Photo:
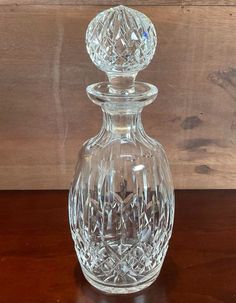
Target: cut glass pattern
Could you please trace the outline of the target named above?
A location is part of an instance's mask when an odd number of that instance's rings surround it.
[[[93,84],[87,87],[88,96],[95,103],[101,106],[103,113],[103,125],[99,133],[93,138],[84,143],[80,153],[69,196],[69,216],[71,231],[77,255],[83,272],[87,280],[98,289],[110,293],[129,293],[138,291],[145,288],[155,281],[158,276],[166,254],[172,231],[174,215],[174,194],[170,170],[164,149],[159,142],[149,137],[144,130],[141,119],[141,113],[144,106],[150,104],[156,98],[157,88],[153,85],[135,81],[135,77],[138,71],[146,67],[152,59],[156,45],[156,34],[154,26],[146,16],[139,12],[123,6],[118,6],[102,12],[92,20],[88,27],[86,38],[87,49],[93,62],[108,75],[109,82]]]
[[[100,13],[90,22],[86,34],[86,43],[88,52],[95,65],[100,69],[106,72],[129,72],[133,73],[143,69],[149,64],[155,52],[156,44],[157,42],[155,29],[149,18],[140,12],[124,6],[119,6]]]

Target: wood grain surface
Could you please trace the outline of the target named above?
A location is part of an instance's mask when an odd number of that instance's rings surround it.
[[[183,5],[183,0],[145,0],[145,4],[143,0],[126,0],[122,1],[116,0],[15,0],[17,1],[11,0],[1,0],[0,5],[87,5],[100,5],[98,6],[105,5],[121,5],[119,4],[128,5],[179,5]],[[228,0],[227,2],[231,2],[236,0]],[[219,2],[225,2],[224,0],[219,0]]]
[[[134,295],[122,296],[107,296],[97,291],[86,282],[79,267],[73,245],[68,224],[67,201],[67,191],[4,191],[0,192],[0,256],[0,303],[47,303],[117,303],[121,302],[130,303],[230,303],[236,302],[236,220],[235,216],[236,208],[236,191],[198,191],[176,191],[176,210],[174,230],[165,262],[160,275],[156,282],[149,288]]]
[[[119,4],[135,6],[137,5],[148,6],[150,5],[173,6],[236,6],[236,0],[144,0],[122,0],[124,1],[116,0],[1,0],[0,5],[100,5],[98,6],[105,5],[121,5]]]
[[[72,178],[78,151],[84,141],[97,133],[101,125],[101,117],[100,108],[89,102],[85,92],[86,85],[104,80],[105,76],[94,67],[86,52],[84,39],[88,22],[99,12],[105,8],[101,6],[9,5],[0,7],[0,189],[67,189]],[[227,6],[221,7],[195,6],[191,7],[171,6],[141,6],[136,7],[151,18],[158,30],[158,48],[157,53],[149,67],[138,76],[139,80],[149,82],[159,86],[159,95],[156,101],[145,109],[143,115],[144,126],[149,134],[157,139],[165,146],[170,162],[176,188],[235,188],[236,182],[236,7]]]

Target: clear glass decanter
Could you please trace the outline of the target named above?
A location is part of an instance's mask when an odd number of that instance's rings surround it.
[[[157,95],[157,89],[154,85],[135,81],[136,74],[148,65],[154,54],[157,41],[155,29],[151,21],[144,14],[124,6],[119,6],[104,11],[96,16],[89,24],[86,34],[86,43],[88,52],[95,65],[107,74],[109,81],[90,85],[87,89],[88,96],[92,101],[100,106],[103,112],[103,126],[99,133],[93,138],[85,142],[81,150],[74,178],[69,195],[69,217],[71,230],[76,252],[83,272],[87,280],[95,287],[102,291],[110,293],[129,293],[138,291],[145,288],[155,281],[159,274],[167,249],[172,230],[174,214],[174,198],[173,187],[168,162],[163,148],[160,143],[147,135],[144,130],[141,119],[141,113],[144,106],[153,102]]]

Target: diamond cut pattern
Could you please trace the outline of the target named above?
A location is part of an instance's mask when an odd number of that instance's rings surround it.
[[[154,54],[157,42],[156,33],[154,26],[148,18],[143,14],[130,8],[122,6],[118,6],[104,11],[96,16],[89,24],[86,34],[86,42],[87,50],[94,64],[100,69],[106,72],[137,72],[145,68],[151,60]]]
[[[166,216],[166,208],[170,208],[171,204],[164,202],[163,211],[159,218],[159,229],[155,229],[153,224],[154,208],[153,207],[155,192],[149,193],[149,197],[150,201],[146,203],[146,210],[140,214],[139,226],[135,224],[136,217],[133,217],[133,211],[136,207],[137,196],[133,193],[128,193],[124,200],[116,193],[108,194],[109,198],[105,204],[109,204],[107,216],[113,217],[112,226],[112,231],[116,230],[119,235],[118,240],[109,236],[109,227],[106,231],[102,225],[109,223],[103,220],[104,212],[102,212],[101,204],[93,198],[90,198],[90,202],[86,203],[88,209],[84,209],[88,217],[86,221],[91,228],[88,232],[93,239],[98,236],[102,239],[97,245],[95,240],[91,240],[83,243],[80,241],[76,247],[77,253],[82,266],[93,272],[94,275],[102,281],[109,283],[130,283],[137,282],[137,278],[142,279],[159,264],[161,264],[165,255],[172,226],[172,222],[169,222]],[[139,229],[137,231],[138,238],[134,241],[129,242],[128,237],[125,237],[123,245],[121,233],[124,235],[129,235],[128,229],[135,226]],[[132,217],[131,225],[127,224]],[[73,238],[78,239],[84,237],[78,236]],[[100,230],[99,234],[96,233],[96,229]],[[159,193],[159,199],[163,195]],[[165,224],[171,224],[168,228]],[[140,197],[138,197],[139,202],[140,204]],[[93,223],[96,228],[93,227]]]

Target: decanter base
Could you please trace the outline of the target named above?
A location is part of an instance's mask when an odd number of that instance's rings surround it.
[[[148,287],[153,283],[154,283],[158,276],[159,276],[160,271],[159,269],[157,273],[155,270],[155,274],[150,277],[150,276],[145,280],[135,284],[131,285],[110,285],[96,281],[89,275],[85,272],[88,272],[84,269],[83,268],[83,273],[87,281],[94,287],[100,291],[104,293],[111,294],[128,294],[138,292]]]

